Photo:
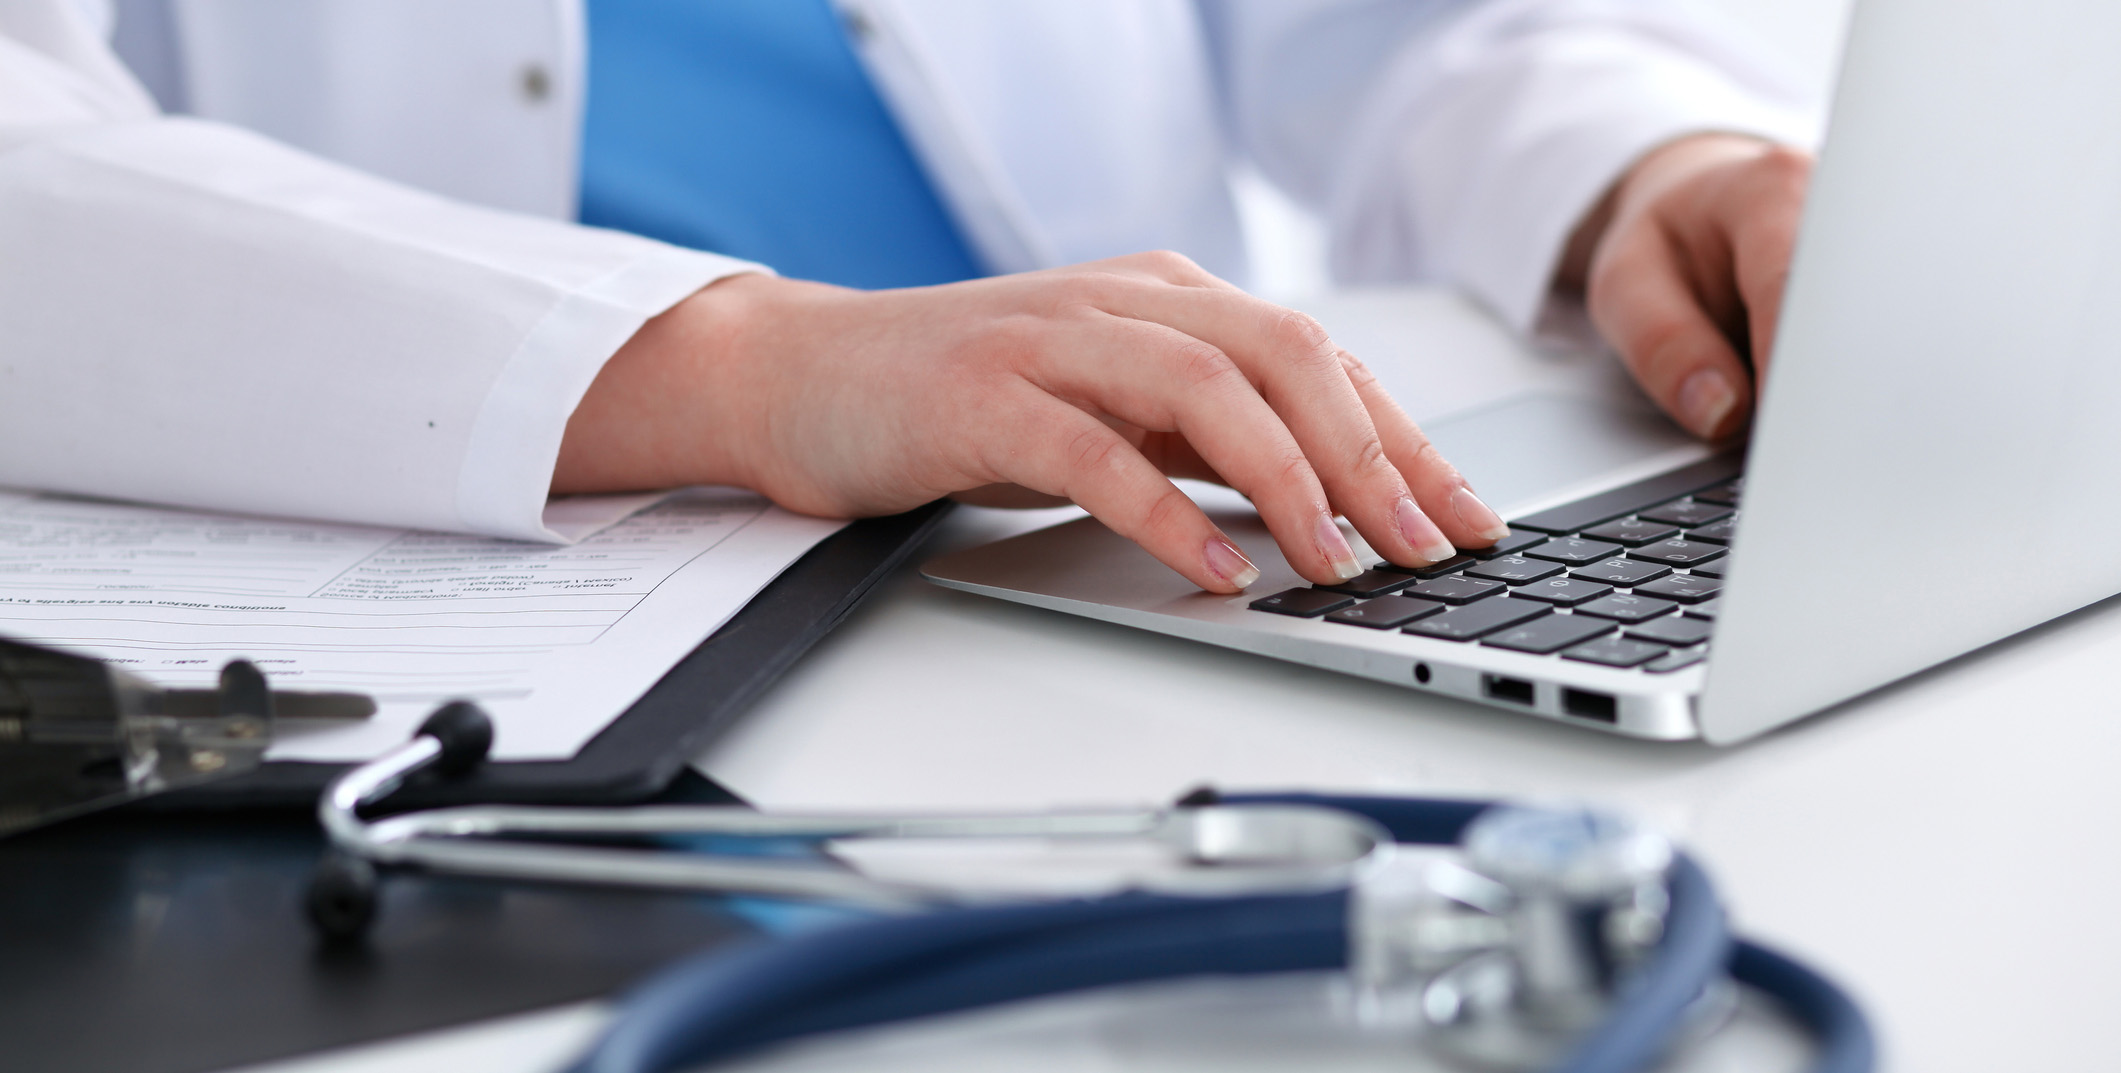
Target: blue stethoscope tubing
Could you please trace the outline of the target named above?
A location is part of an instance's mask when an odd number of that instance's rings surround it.
[[[692,1067],[795,1038],[1095,987],[1196,975],[1244,975],[1342,968],[1348,963],[1347,890],[1209,898],[1134,893],[1104,898],[944,910],[916,916],[869,919],[688,960],[648,981],[625,1000],[614,1022],[570,1073],[655,1073]],[[1719,971],[1774,998],[1815,1037],[1817,1073],[1869,1073],[1876,1057],[1873,1036],[1862,1011],[1836,985],[1786,956],[1729,935],[1713,886],[1698,865],[1682,853],[1674,860],[1664,934],[1640,972],[1633,974],[1606,1018],[1557,1069],[1557,1073],[1635,1073],[1657,1060],[1686,1018],[1690,1006]],[[1230,804],[1306,804],[1346,810],[1377,821],[1401,843],[1452,844],[1489,802],[1299,794],[1220,796]]]

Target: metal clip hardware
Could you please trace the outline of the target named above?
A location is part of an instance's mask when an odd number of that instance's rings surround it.
[[[233,661],[222,669],[217,690],[165,690],[95,658],[0,639],[0,836],[176,787],[232,776],[256,768],[282,719],[364,719],[375,712],[374,700],[357,693],[273,693],[263,673],[246,660]]]

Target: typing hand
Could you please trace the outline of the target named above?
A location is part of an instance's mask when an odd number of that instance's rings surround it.
[[[1667,144],[1639,161],[1578,230],[1561,272],[1561,285],[1585,290],[1590,316],[1650,396],[1688,430],[1713,441],[1744,430],[1754,402],[1756,379],[1766,373],[1812,161],[1802,153],[1738,135],[1697,135]]]
[[[1257,577],[1256,569],[1168,477],[1220,480],[1251,497],[1293,568],[1314,582],[1331,583],[1361,569],[1332,518],[1343,512],[1377,552],[1396,563],[1418,566],[1498,539],[1503,525],[1362,366],[1309,318],[1245,294],[1175,254],[1147,253],[1060,269],[926,288],[867,292],[755,275],[722,280],[653,320],[607,364],[567,427],[555,491],[617,490],[706,482],[750,486],[795,511],[837,517],[891,513],[946,495],[1011,486],[1074,501],[1205,590],[1235,593]]]

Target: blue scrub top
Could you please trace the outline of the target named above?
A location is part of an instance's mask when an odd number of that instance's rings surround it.
[[[926,285],[974,278],[984,274],[855,56],[827,0],[588,0],[588,93],[583,138],[580,220],[767,264],[788,276],[866,288]]]

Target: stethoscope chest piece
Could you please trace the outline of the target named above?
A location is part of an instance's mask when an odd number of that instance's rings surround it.
[[[1623,818],[1584,810],[1500,806],[1483,812],[1466,827],[1457,857],[1412,853],[1383,854],[1358,873],[1351,888],[1349,965],[1356,1018],[1367,1027],[1418,1031],[1437,1049],[1485,1069],[1549,1069],[1610,1013],[1616,992],[1664,936],[1675,853],[1668,840]]]

